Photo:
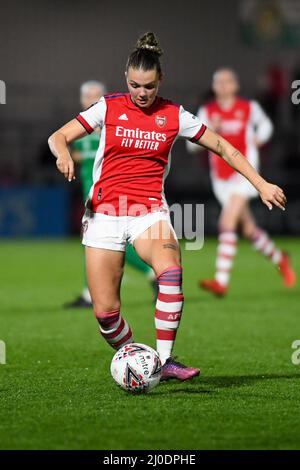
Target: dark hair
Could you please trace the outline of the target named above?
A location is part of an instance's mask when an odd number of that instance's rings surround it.
[[[145,71],[156,69],[160,76],[162,72],[160,60],[160,56],[164,53],[160,46],[157,38],[153,32],[148,32],[141,36],[138,40],[136,44],[134,49],[128,58],[126,66],[127,72],[130,67],[137,69],[141,68]]]

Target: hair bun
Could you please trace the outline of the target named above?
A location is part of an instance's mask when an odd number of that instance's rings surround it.
[[[136,51],[141,50],[148,50],[155,53],[159,56],[163,55],[163,51],[160,46],[157,38],[153,32],[148,32],[141,36],[137,41],[135,49]]]

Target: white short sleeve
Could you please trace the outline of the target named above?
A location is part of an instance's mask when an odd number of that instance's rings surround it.
[[[105,120],[106,113],[107,107],[106,102],[103,96],[101,99],[86,110],[80,113],[76,118],[83,126],[88,133],[91,133],[98,127],[102,128],[104,124]]]
[[[179,131],[178,136],[188,139],[193,142],[197,142],[203,134],[207,127],[200,121],[198,117],[187,111],[180,105],[179,116]]]
[[[198,119],[208,127],[210,126],[209,120],[207,112],[206,106],[200,106],[199,111],[198,109],[197,115]]]
[[[205,106],[201,106],[198,111],[197,113],[197,117],[201,123],[202,122],[205,126],[209,127],[209,122]],[[189,140],[187,140],[186,143],[186,147],[188,152],[191,153],[198,153],[202,150],[206,150],[202,147],[197,144],[196,144]]]
[[[262,108],[259,103],[255,101],[251,101],[251,118],[250,116],[251,123],[255,128],[255,132],[256,136],[262,145],[270,139],[273,132],[273,126],[271,121]]]

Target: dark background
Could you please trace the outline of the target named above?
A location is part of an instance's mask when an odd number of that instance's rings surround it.
[[[299,190],[300,164],[299,117],[300,106],[291,104],[291,82],[298,77],[299,45],[264,38],[256,44],[247,43],[241,21],[246,2],[236,0],[184,1],[107,1],[35,0],[0,2],[0,79],[5,81],[7,89],[6,104],[0,106],[0,232],[3,236],[56,235],[50,229],[25,231],[22,221],[16,224],[16,219],[28,211],[27,217],[38,218],[32,226],[39,226],[39,211],[47,211],[49,206],[65,204],[70,213],[62,233],[78,232],[82,207],[79,180],[71,188],[55,169],[54,159],[48,151],[47,138],[52,132],[79,112],[78,90],[81,83],[90,79],[99,79],[105,82],[109,91],[122,91],[126,89],[124,74],[126,59],[138,36],[148,30],[153,30],[158,36],[165,53],[163,60],[165,80],[160,93],[195,112],[209,92],[211,78],[215,69],[221,66],[232,66],[240,76],[242,95],[259,100],[275,123],[275,132],[272,142],[262,150],[262,174],[284,188],[289,198],[288,211],[284,214],[276,210],[270,214],[258,201],[254,202],[254,210],[264,226],[274,233],[300,234],[300,199]],[[170,202],[196,202],[205,204],[205,228],[207,233],[215,233],[219,208],[211,192],[206,154],[188,155],[183,142],[174,147],[171,172],[166,183],[166,195]],[[32,209],[32,203],[39,195],[32,196],[31,188],[51,188],[55,190],[64,186],[62,200],[51,203],[51,198],[40,208]],[[15,190],[20,187],[26,190],[26,195]],[[14,230],[7,229],[14,219]],[[27,196],[30,205],[23,203]],[[262,0],[260,4],[274,4]],[[263,20],[269,22],[266,15]],[[15,200],[13,194],[19,195]]]

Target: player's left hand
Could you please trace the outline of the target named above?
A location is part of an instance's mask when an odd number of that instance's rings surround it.
[[[269,209],[270,210],[272,210],[273,206],[273,204],[283,210],[285,210],[285,206],[287,201],[286,197],[282,189],[276,185],[275,185],[265,182],[263,186],[259,190],[262,201]]]

